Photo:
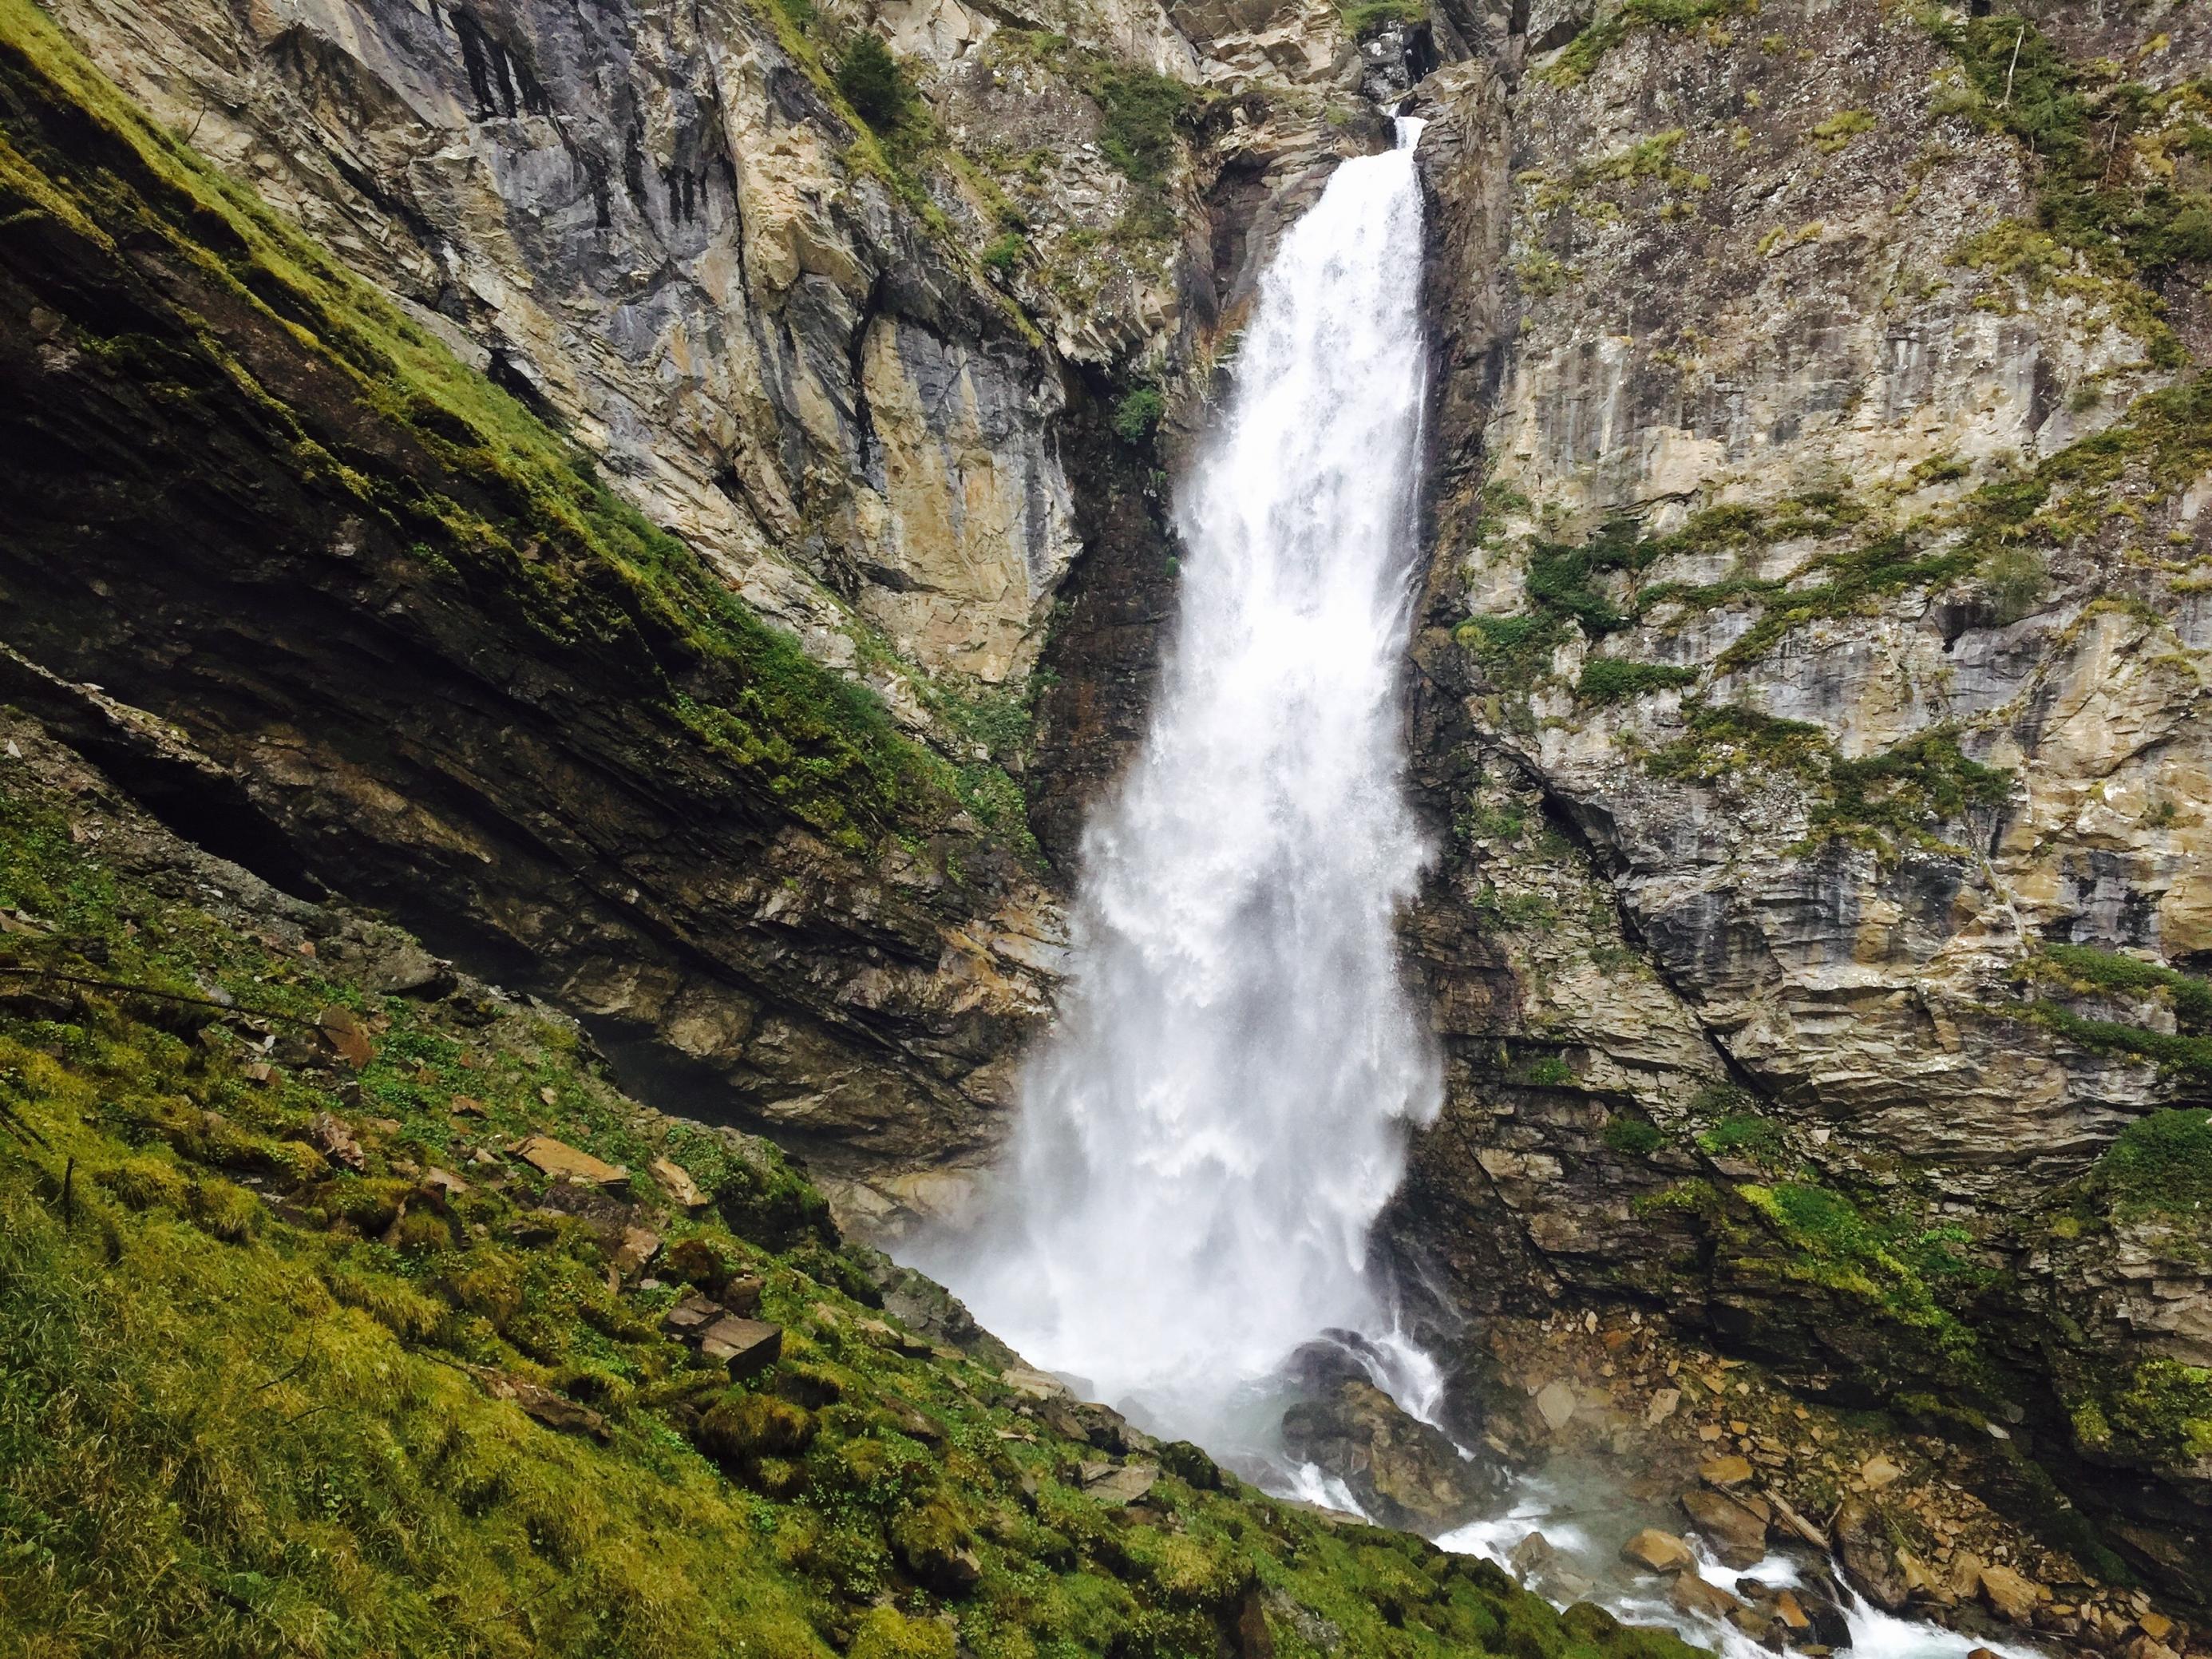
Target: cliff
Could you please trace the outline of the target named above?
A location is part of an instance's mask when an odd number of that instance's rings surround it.
[[[1434,113],[1432,295],[1443,363],[1425,623],[1417,651],[1416,751],[1442,858],[1410,929],[1450,1061],[1446,1115],[1420,1141],[1393,1238],[1456,1310],[1532,1313],[1560,1298],[1642,1305],[1778,1366],[1806,1394],[1996,1432],[2051,1469],[2115,1549],[2168,1587],[2202,1599],[2212,1378],[2205,1263],[2202,863],[2208,823],[2203,574],[2212,556],[2212,394],[2198,368],[2211,336],[2206,21],[2188,8],[2025,7],[2010,17],[1844,3],[1797,10],[1632,4],[1543,8],[1424,87]]]

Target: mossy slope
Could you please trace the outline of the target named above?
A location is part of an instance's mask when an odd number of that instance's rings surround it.
[[[0,1626],[11,1650],[50,1654],[928,1655],[1308,1653],[1680,1656],[1680,1644],[1581,1609],[1562,1617],[1486,1565],[1264,1499],[1186,1448],[1151,1452],[1094,1410],[1036,1404],[1004,1381],[995,1346],[943,1320],[944,1302],[872,1255],[841,1245],[812,1188],[764,1145],[661,1117],[619,1096],[571,1026],[433,966],[396,930],[290,901],[160,831],[25,720],[0,714],[12,754],[0,761]],[[760,1279],[762,1314],[785,1328],[781,1361],[738,1387],[658,1327],[686,1279],[713,1285],[735,1273]],[[606,1192],[548,1185],[515,1152],[534,1133],[551,1133],[631,1172]],[[1121,1456],[1164,1469],[1143,1501],[1118,1509],[1085,1493],[1076,1465]],[[610,1265],[625,1228],[659,1236],[651,1267]],[[714,1200],[686,1210],[655,1158],[678,1159]]]

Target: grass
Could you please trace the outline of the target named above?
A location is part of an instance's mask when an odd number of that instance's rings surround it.
[[[1161,1480],[1140,1510],[1108,1509],[1068,1482],[1069,1466],[1100,1454],[1033,1415],[988,1358],[902,1335],[876,1304],[879,1259],[842,1245],[812,1186],[765,1145],[658,1117],[617,1093],[573,1029],[462,982],[444,996],[384,997],[349,978],[328,914],[258,909],[244,875],[169,863],[156,831],[24,762],[0,760],[0,904],[40,930],[6,937],[0,985],[0,1648],[33,1654],[612,1656],[1154,1656],[1214,1652],[1240,1620],[1267,1619],[1279,1653],[1304,1656],[1316,1630],[1342,1651],[1524,1659],[1689,1659],[1674,1638],[1550,1608],[1489,1565],[1401,1534],[1329,1523],[1224,1478],[1195,1448],[1164,1448]],[[684,1279],[713,1286],[736,1271],[761,1279],[763,1315],[783,1327],[783,1358],[741,1387],[658,1329]],[[546,1132],[632,1170],[612,1214],[661,1233],[660,1287],[608,1275],[609,1233],[506,1150]],[[357,1072],[295,1033],[337,1006],[362,1022],[374,1052]],[[684,1212],[645,1171],[653,1157],[675,1158],[714,1199]],[[562,1433],[501,1395],[524,1384],[584,1419]],[[338,1122],[362,1149],[357,1170],[319,1151],[319,1124]],[[460,1171],[464,1189],[431,1186],[431,1170]],[[143,989],[62,985],[60,972]]]
[[[649,679],[672,730],[748,777],[768,799],[852,852],[895,833],[933,830],[960,805],[960,778],[945,760],[901,733],[875,694],[815,664],[792,638],[762,621],[682,542],[653,526],[600,483],[588,459],[522,405],[474,372],[253,197],[131,106],[26,0],[0,0],[0,87],[9,111],[0,145],[0,207],[16,228],[67,239],[115,268],[118,285],[150,251],[289,342],[304,363],[289,380],[264,381],[205,320],[186,313],[174,337],[104,332],[100,313],[86,307],[74,323],[76,344],[118,376],[188,400],[246,398],[283,438],[271,453],[413,548],[425,582],[459,585],[469,603],[532,636],[520,649],[556,660],[578,650],[607,653]],[[318,386],[316,408],[295,404],[295,386]]]
[[[1414,27],[1426,21],[1427,9],[1424,0],[1339,0],[1339,10],[1345,33],[1355,40],[1363,40],[1389,27]]]
[[[1624,3],[1603,21],[1593,23],[1566,45],[1552,62],[1536,71],[1537,77],[1557,88],[1566,88],[1580,83],[1596,70],[1606,56],[1638,28],[1660,27],[1679,32],[1758,10],[1757,0],[1624,0]]]
[[[1678,688],[1694,684],[1698,677],[1696,670],[1668,665],[1644,663],[1613,658],[1592,658],[1586,660],[1577,685],[1577,695],[1583,702],[1601,706],[1636,699],[1655,690]]]

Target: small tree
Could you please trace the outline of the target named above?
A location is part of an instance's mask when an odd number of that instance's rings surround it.
[[[854,109],[872,129],[886,133],[894,130],[905,119],[911,95],[901,65],[880,40],[870,33],[859,33],[841,57],[835,76],[839,91]]]

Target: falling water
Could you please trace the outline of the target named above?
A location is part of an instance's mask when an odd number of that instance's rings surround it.
[[[1175,1432],[1235,1437],[1224,1414],[1238,1392],[1325,1326],[1374,1328],[1384,1317],[1366,1270],[1368,1231],[1401,1176],[1404,1126],[1434,1115],[1441,1090],[1431,1048],[1400,988],[1393,919],[1413,892],[1426,853],[1405,799],[1397,683],[1407,624],[1425,356],[1418,302],[1422,208],[1412,152],[1420,124],[1401,120],[1397,149],[1344,163],[1276,252],[1242,343],[1232,396],[1178,495],[1182,605],[1150,732],[1118,799],[1087,830],[1072,977],[1059,1028],[1029,1071],[1004,1210],[975,1238],[931,1251],[932,1264],[1018,1349]]]

